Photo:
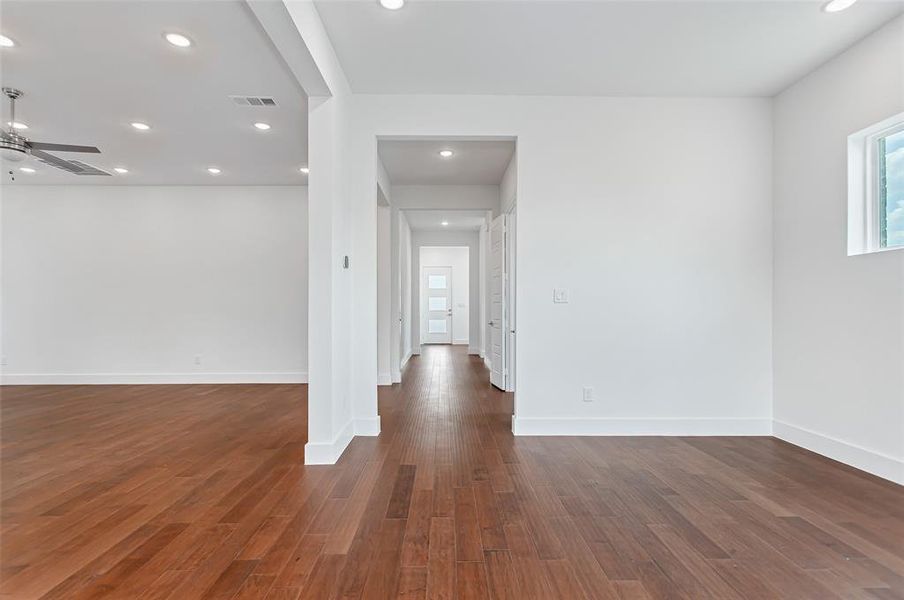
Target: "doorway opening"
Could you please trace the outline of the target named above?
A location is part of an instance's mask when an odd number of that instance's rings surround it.
[[[386,385],[401,382],[407,361],[422,354],[422,345],[440,344],[465,345],[472,360],[485,369],[487,380],[504,391],[515,391],[515,312],[516,284],[515,203],[517,174],[515,138],[391,138],[378,138],[378,323],[379,384]]]
[[[471,283],[470,262],[470,249],[466,246],[421,246],[419,250],[419,262],[421,274],[419,280],[420,345],[434,344],[470,345],[469,303]]]

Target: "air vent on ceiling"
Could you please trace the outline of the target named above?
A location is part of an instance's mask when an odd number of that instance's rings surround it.
[[[276,107],[278,102],[272,97],[250,96],[229,96],[236,105],[243,106],[266,107]]]

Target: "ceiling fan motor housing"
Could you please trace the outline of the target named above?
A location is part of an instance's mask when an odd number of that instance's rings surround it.
[[[24,160],[27,156],[26,139],[23,137],[12,133],[8,133],[0,137],[0,153],[3,159],[16,162]]]

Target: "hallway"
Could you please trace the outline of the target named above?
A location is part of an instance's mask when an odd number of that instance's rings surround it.
[[[513,438],[510,429],[512,397],[491,387],[482,361],[456,346],[427,346],[407,364],[402,384],[379,389],[384,432],[377,438],[356,438],[336,466],[302,466],[306,405],[299,401],[300,385],[3,387],[3,598],[270,598],[274,599],[379,598],[624,598],[904,598],[904,497],[898,487],[771,438]],[[862,507],[863,496],[882,511]]]

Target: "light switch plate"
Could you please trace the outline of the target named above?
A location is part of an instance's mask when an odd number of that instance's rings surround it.
[[[569,290],[562,288],[554,288],[553,301],[555,303],[569,303]]]

